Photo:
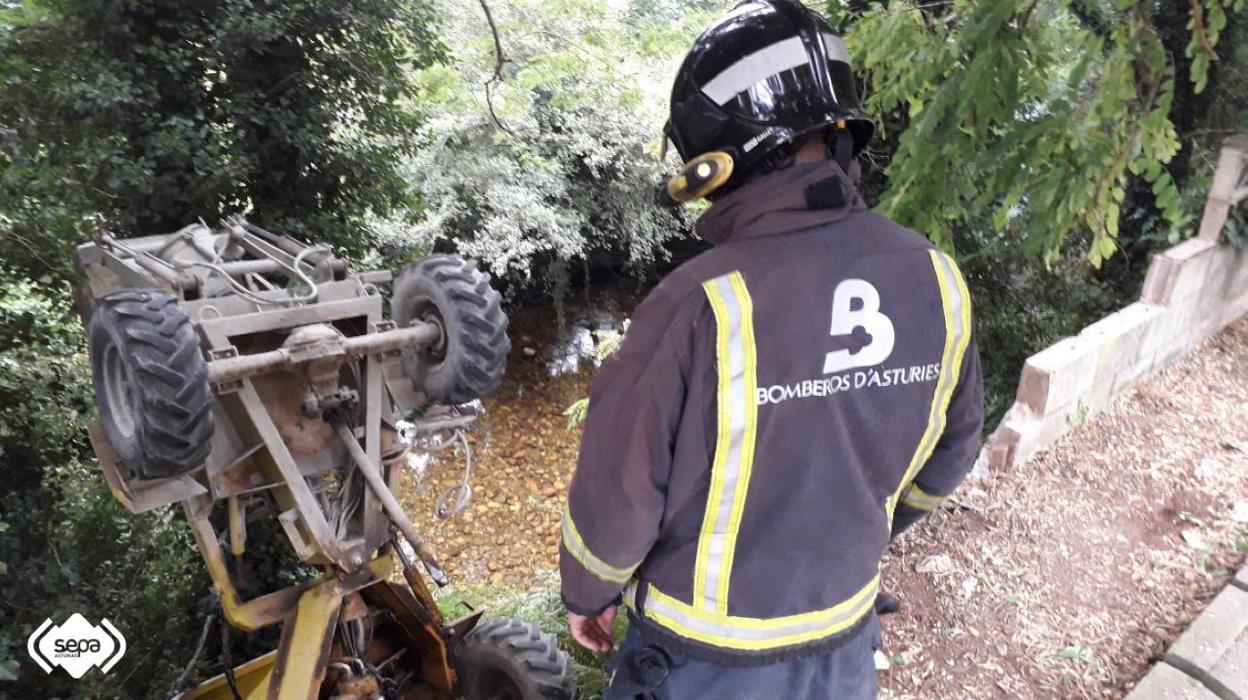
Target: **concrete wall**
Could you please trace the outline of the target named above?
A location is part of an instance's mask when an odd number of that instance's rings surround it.
[[[978,468],[1005,469],[1024,463],[1088,416],[1096,413],[1146,375],[1161,368],[1248,311],[1248,253],[1217,243],[1229,209],[1248,197],[1248,182],[1241,180],[1248,166],[1248,135],[1226,139],[1198,235],[1163,252],[1152,261],[1140,300],[1090,325],[1074,337],[1066,338],[1026,360],[1015,402],[982,451]]]

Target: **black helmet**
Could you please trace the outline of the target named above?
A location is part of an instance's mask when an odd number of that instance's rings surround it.
[[[805,135],[824,131],[845,133],[852,141],[852,155],[856,155],[871,138],[875,125],[860,109],[846,47],[822,17],[794,0],[751,0],[741,3],[699,37],[681,65],[672,90],[670,118],[664,132],[687,163],[696,158],[703,174],[715,168],[714,187],[739,185],[754,176],[789,164]],[[680,200],[709,194],[708,188],[694,186],[688,197],[673,196]],[[698,156],[715,153],[708,166]],[[690,180],[703,181],[701,177],[691,176]]]

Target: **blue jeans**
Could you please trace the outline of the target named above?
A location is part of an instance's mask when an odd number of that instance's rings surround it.
[[[725,666],[697,659],[645,639],[634,624],[630,624],[626,637],[612,662],[614,671],[611,684],[604,696],[604,700],[675,700],[723,698],[737,700],[875,700],[877,689],[873,652],[880,646],[880,631],[878,619],[873,612],[870,618],[854,636],[835,648],[818,654],[756,667]]]

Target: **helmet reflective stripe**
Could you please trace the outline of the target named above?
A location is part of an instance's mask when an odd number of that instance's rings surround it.
[[[702,92],[717,104],[722,106],[738,95],[760,82],[778,74],[810,63],[811,58],[801,36],[793,36],[748,55],[730,66],[701,87]],[[849,54],[842,40],[834,35],[823,33],[822,37],[828,59],[849,64]]]
[[[772,76],[808,63],[809,58],[800,36],[794,36],[766,47],[746,56],[726,69],[702,87],[702,91],[717,104],[722,106],[731,100],[738,94],[747,90],[754,85]]]
[[[842,62],[848,65],[851,63],[848,50],[841,37],[826,33],[821,34],[823,39],[826,53],[829,60]]]

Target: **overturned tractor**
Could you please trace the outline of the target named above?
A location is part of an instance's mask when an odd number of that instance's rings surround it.
[[[499,386],[509,345],[499,296],[475,264],[455,256],[433,255],[409,264],[394,278],[387,272],[354,273],[330,250],[269,232],[236,217],[213,229],[198,223],[172,234],[121,239],[106,234],[78,249],[86,280],[80,296],[88,322],[92,371],[100,415],[89,435],[115,497],[135,513],[179,502],[189,521],[229,624],[246,632],[281,625],[278,649],[230,669],[180,697],[312,700],[564,698],[575,696],[568,657],[531,623],[505,619],[481,621],[481,611],[455,621],[443,620],[423,575],[444,586],[448,579],[395,496],[410,451],[467,442],[463,432],[477,415],[473,403]],[[321,572],[310,580],[243,600],[231,574],[249,553],[248,528],[263,519],[285,535],[299,560]],[[390,283],[389,318],[383,287]]]

